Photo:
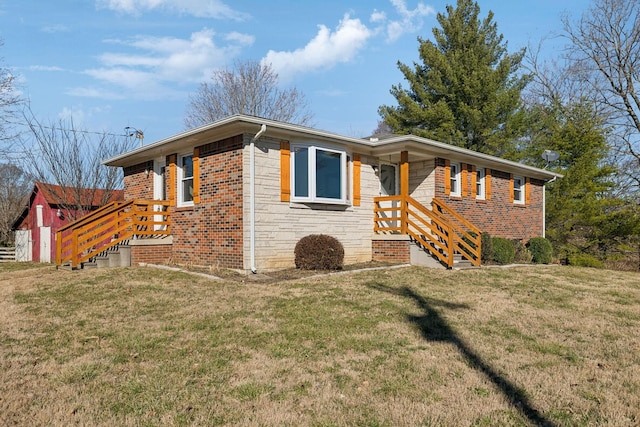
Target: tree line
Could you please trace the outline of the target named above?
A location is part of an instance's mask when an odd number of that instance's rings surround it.
[[[419,135],[469,149],[551,169],[565,176],[547,185],[547,234],[559,259],[569,264],[639,269],[640,265],[640,96],[640,3],[621,0],[596,0],[581,17],[563,16],[562,21],[566,50],[551,61],[542,61],[538,50],[509,52],[490,11],[483,18],[478,3],[471,0],[459,0],[437,16],[439,27],[434,28],[432,39],[418,38],[419,60],[411,64],[397,63],[405,82],[390,89],[398,104],[379,107],[381,119],[378,130]],[[548,165],[540,155],[546,150],[558,151],[560,159]]]

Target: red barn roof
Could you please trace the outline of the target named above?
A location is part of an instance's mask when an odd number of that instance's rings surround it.
[[[34,190],[39,189],[47,202],[51,205],[75,205],[79,199],[82,206],[89,207],[99,207],[107,203],[124,200],[124,190],[111,190],[111,194],[108,200],[104,200],[105,194],[107,190],[101,189],[77,188],[39,182],[36,182]]]

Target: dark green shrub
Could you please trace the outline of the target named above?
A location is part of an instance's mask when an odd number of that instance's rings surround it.
[[[493,249],[494,253],[493,260],[497,263],[503,265],[513,263],[515,255],[515,249],[513,244],[511,240],[505,238],[497,237],[492,237]]]
[[[569,265],[584,267],[602,268],[604,264],[600,260],[593,256],[585,253],[575,253],[568,255],[567,259]]]
[[[517,239],[513,239],[512,241],[515,251],[514,262],[519,263],[531,263],[533,258],[531,253],[528,249],[522,242],[521,240]]]
[[[306,236],[299,240],[296,245],[294,250],[296,267],[301,269],[312,270],[337,270],[342,268],[344,260],[344,249],[342,244],[335,238],[328,235],[317,234]]]
[[[494,253],[493,244],[492,238],[490,234],[484,231],[481,235],[481,261],[484,263],[492,262],[494,257]]]
[[[462,239],[472,250],[476,250],[476,245],[472,239],[476,240],[475,239],[478,235],[474,232],[471,231],[468,233],[470,237],[469,237],[465,234]],[[460,245],[460,249],[462,249],[469,257],[473,257],[475,260],[475,256],[473,256],[470,250],[466,247]]]
[[[551,243],[547,239],[543,237],[535,237],[530,239],[526,245],[532,255],[532,259],[534,263],[538,263],[547,264],[552,262],[553,249]]]

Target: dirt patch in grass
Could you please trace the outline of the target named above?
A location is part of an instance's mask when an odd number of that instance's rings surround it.
[[[147,268],[124,268],[87,271],[26,270],[4,273],[0,278],[0,425],[262,425],[266,426],[429,425],[588,425],[619,426],[640,424],[640,282],[637,274],[565,267],[549,267],[452,271],[411,267],[259,283],[230,280],[214,281],[184,272]]]

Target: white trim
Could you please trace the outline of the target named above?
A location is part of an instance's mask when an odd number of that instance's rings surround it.
[[[298,144],[291,144],[291,197],[291,202],[306,203],[333,204],[345,205],[349,203],[347,189],[348,180],[347,171],[347,152],[343,149],[316,144]],[[319,151],[340,154],[340,198],[333,198],[317,196],[317,184],[316,180],[317,176],[316,163],[317,154]],[[308,181],[307,196],[296,196],[296,149],[306,149],[307,157],[306,169]]]
[[[461,197],[461,168],[460,163],[450,162],[450,191],[449,196],[456,197]],[[453,184],[455,181],[456,187],[454,192]],[[454,167],[456,170],[455,175],[453,172]]]
[[[523,205],[525,204],[526,196],[525,192],[526,192],[525,178],[522,176],[515,176],[514,174],[512,183],[513,187],[513,192],[514,198],[513,203],[515,204],[519,204]],[[520,183],[519,190],[519,197],[516,197],[516,192],[515,185],[517,179]]]
[[[486,200],[486,168],[482,167],[476,166],[476,180],[475,178],[476,184],[476,200]],[[481,174],[482,175],[480,179],[477,177]]]
[[[183,181],[190,178],[185,179],[184,174],[182,163],[182,159],[186,157],[191,157],[193,160],[193,152],[188,153],[184,153],[177,156],[177,184],[177,207],[185,207],[194,206],[193,195],[191,195],[192,199],[189,201],[184,201],[183,186]],[[191,176],[191,180],[193,181],[193,176]]]

